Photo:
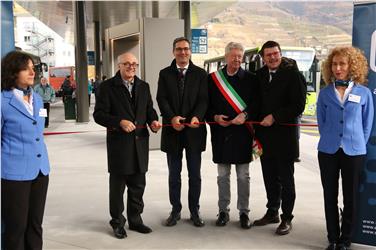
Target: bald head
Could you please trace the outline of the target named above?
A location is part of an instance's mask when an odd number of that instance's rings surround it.
[[[137,58],[131,53],[127,52],[118,56],[117,60],[120,73],[123,80],[132,81],[136,73],[136,71],[138,66],[138,62]]]

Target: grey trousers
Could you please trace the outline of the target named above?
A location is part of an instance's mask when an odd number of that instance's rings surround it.
[[[250,210],[249,209],[250,180],[249,173],[249,163],[244,164],[235,164],[236,168],[237,178],[237,191],[238,193],[237,208],[239,211],[239,215],[243,213],[248,214]],[[231,168],[231,164],[218,164],[217,167],[218,171],[218,175],[217,179],[219,200],[218,201],[219,212],[228,212],[230,211],[229,207],[231,199],[230,182]]]

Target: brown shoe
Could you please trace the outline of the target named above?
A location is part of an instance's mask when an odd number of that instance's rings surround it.
[[[291,229],[292,229],[292,225],[291,221],[287,220],[282,220],[282,221],[278,227],[276,231],[276,234],[281,235],[285,235],[289,233],[290,233]]]
[[[253,225],[256,226],[263,226],[269,224],[279,223],[280,221],[278,213],[273,215],[274,214],[266,213],[262,218],[254,221]]]

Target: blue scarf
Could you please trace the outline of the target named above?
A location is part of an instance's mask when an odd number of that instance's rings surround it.
[[[348,87],[351,81],[352,80],[346,80],[348,81],[342,80],[335,80],[335,82],[334,82],[336,87],[339,86]]]
[[[14,87],[17,89],[21,91],[22,91],[24,96],[29,96],[30,95],[32,90],[30,86],[29,86],[25,89],[18,87]]]

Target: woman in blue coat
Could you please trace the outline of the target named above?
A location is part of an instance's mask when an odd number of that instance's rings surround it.
[[[317,104],[317,117],[320,135],[320,140],[318,146],[318,157],[324,194],[325,213],[329,244],[328,249],[349,249],[351,242],[351,237],[353,226],[355,206],[359,175],[366,155],[366,146],[372,127],[374,111],[371,91],[365,86],[368,70],[366,58],[359,49],[352,47],[339,47],[332,50],[322,67],[323,78],[327,85],[320,93]],[[342,179],[343,206],[342,219],[340,224],[338,204],[338,184],[340,174]]]
[[[32,90],[35,75],[33,62],[31,57],[23,52],[14,51],[7,54],[1,61],[1,177],[1,200],[2,204],[1,215],[4,228],[3,237],[3,249],[19,250],[24,249],[42,249],[42,223],[45,205],[50,169],[46,146],[44,142],[43,133],[45,119],[47,112],[43,106],[43,102],[40,96]]]

